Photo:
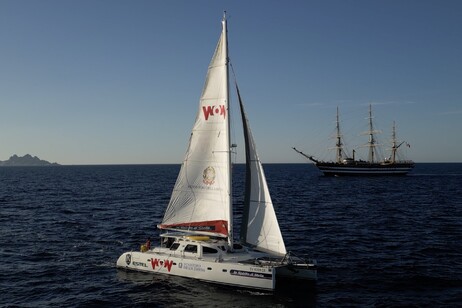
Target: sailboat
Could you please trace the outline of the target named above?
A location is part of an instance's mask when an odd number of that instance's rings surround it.
[[[344,146],[340,129],[339,111],[337,106],[336,123],[336,142],[335,146],[336,152],[336,161],[322,161],[315,158],[300,151],[293,147],[295,151],[313,162],[317,168],[327,176],[360,175],[368,176],[381,175],[407,175],[414,167],[414,162],[410,160],[397,160],[397,151],[403,145],[408,143],[403,141],[399,143],[396,138],[396,126],[393,121],[392,134],[391,155],[383,160],[378,159],[376,149],[379,145],[375,137],[380,131],[374,129],[371,103],[369,106],[369,115],[368,119],[369,129],[365,134],[369,136],[368,142],[365,146],[369,149],[368,154],[368,160],[357,160],[355,157],[355,150],[352,151],[352,157],[349,157],[344,149]]]
[[[284,242],[270,195],[263,168],[259,158],[241,97],[236,82],[236,90],[240,106],[246,151],[246,177],[243,216],[238,240],[233,228],[232,178],[232,163],[231,156],[234,145],[230,142],[229,85],[229,64],[226,13],[222,21],[222,32],[209,66],[188,148],[162,221],[157,227],[161,230],[160,239],[160,246],[146,250],[125,252],[117,259],[117,267],[122,269],[186,277],[213,283],[245,288],[271,291],[288,279],[314,282],[317,278],[316,262],[297,257],[287,251]]]

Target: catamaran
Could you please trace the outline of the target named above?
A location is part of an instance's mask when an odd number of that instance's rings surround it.
[[[282,286],[282,281],[299,279],[311,283],[317,279],[316,261],[297,257],[287,251],[284,242],[270,195],[261,161],[260,161],[244,107],[236,81],[235,86],[240,107],[244,133],[246,160],[246,179],[243,214],[239,240],[235,240],[233,225],[232,178],[232,161],[231,156],[234,145],[230,141],[229,86],[229,64],[226,13],[222,21],[222,32],[209,66],[188,148],[169,202],[162,221],[157,227],[161,230],[159,247],[123,253],[117,260],[117,268],[159,274],[165,274],[192,278],[208,282],[253,289],[272,291]]]
[[[379,146],[374,136],[380,131],[374,129],[372,118],[372,106],[369,104],[369,116],[368,118],[369,130],[363,134],[370,136],[368,142],[365,146],[369,149],[368,160],[357,160],[355,157],[355,150],[352,151],[352,157],[348,156],[345,150],[340,129],[339,112],[337,106],[336,125],[336,142],[335,146],[336,152],[336,161],[322,161],[315,158],[300,151],[293,147],[295,151],[313,162],[317,168],[327,176],[360,175],[370,176],[377,175],[405,175],[411,171],[414,167],[414,162],[410,160],[399,160],[397,157],[397,151],[404,144],[408,145],[405,141],[398,142],[396,138],[396,127],[394,122],[392,129],[392,136],[391,155],[383,160],[377,158],[376,148]]]

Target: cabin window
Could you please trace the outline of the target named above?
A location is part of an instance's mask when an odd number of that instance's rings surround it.
[[[174,243],[170,248],[170,250],[174,251],[177,250],[180,245],[179,243]]]
[[[172,238],[168,237],[170,238],[164,238],[163,241],[163,246],[164,244],[166,248],[167,248],[171,247],[175,240],[176,239]]]
[[[197,245],[190,245],[190,244],[186,246],[184,250],[185,252],[196,253],[197,253]]]
[[[203,254],[215,254],[219,251],[213,248],[207,247],[203,247]]]

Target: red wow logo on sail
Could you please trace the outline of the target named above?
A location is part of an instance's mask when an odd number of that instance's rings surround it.
[[[224,120],[226,117],[226,110],[225,105],[219,105],[217,106],[203,106],[202,108],[205,119],[207,121],[210,116],[214,116],[216,115],[223,116]]]

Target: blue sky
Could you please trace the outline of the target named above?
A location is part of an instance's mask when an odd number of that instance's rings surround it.
[[[412,147],[406,149],[406,157],[419,162],[462,162],[462,1],[443,1],[343,1],[122,1],[112,0],[50,1],[0,0],[0,160],[5,160],[14,154],[23,155],[28,153],[53,162],[71,164],[181,163],[196,113],[207,67],[220,34],[222,11],[228,10],[230,56],[237,76],[261,159],[264,163],[305,162],[290,148],[294,146],[323,159],[334,153],[325,150],[334,143],[335,108],[339,105],[344,133],[350,149],[365,142],[367,138],[359,134],[366,129],[367,105],[372,104],[377,127],[383,131],[380,137],[384,144],[389,140],[392,121],[396,121],[399,139],[407,141]],[[244,152],[242,138],[237,137],[239,162]],[[234,133],[240,134],[239,123],[236,119]]]

